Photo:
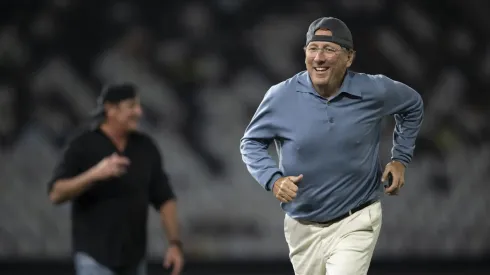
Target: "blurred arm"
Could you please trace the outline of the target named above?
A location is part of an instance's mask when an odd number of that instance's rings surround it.
[[[162,157],[157,147],[155,146],[154,152],[156,152],[152,170],[152,175],[150,185],[150,201],[154,208],[159,212],[161,221],[163,227],[168,241],[173,241],[180,240],[179,229],[179,224],[177,212],[177,207],[175,194],[171,186],[170,186],[168,177],[163,168],[163,164]]]
[[[176,241],[180,241],[179,225],[177,211],[177,204],[175,198],[167,201],[161,206],[160,211],[160,216],[161,220],[168,242]]]
[[[66,150],[64,152],[55,170],[53,178],[48,185],[49,200],[54,204],[60,204],[70,200],[82,194],[91,184],[97,180],[92,168],[80,174],[78,162],[81,152],[75,143],[70,143]]]

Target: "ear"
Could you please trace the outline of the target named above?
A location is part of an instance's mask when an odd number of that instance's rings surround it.
[[[347,58],[348,58],[346,66],[347,66],[347,68],[351,67],[352,64],[355,58],[356,54],[356,52],[355,51],[351,51],[348,55]]]
[[[104,111],[106,115],[107,116],[111,115],[113,111],[112,105],[107,103],[105,103],[104,106]]]

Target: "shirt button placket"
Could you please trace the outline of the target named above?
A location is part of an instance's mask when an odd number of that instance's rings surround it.
[[[328,107],[332,106],[331,105],[331,101],[327,100],[326,105],[327,105],[327,120],[329,124],[330,122],[330,124],[334,122],[334,121],[333,117],[330,116],[328,110],[329,112],[329,108]]]

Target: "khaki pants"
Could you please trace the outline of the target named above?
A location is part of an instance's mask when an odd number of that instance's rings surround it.
[[[380,232],[382,221],[382,211],[380,202],[377,202],[365,208],[338,222],[328,225],[322,225],[314,223],[301,223],[293,219],[286,215],[284,225],[285,237],[289,247],[289,255],[296,275],[360,275],[367,274],[374,249]]]

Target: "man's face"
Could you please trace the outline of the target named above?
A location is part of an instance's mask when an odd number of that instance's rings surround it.
[[[132,131],[137,129],[140,119],[142,115],[142,109],[139,98],[135,98],[133,99],[127,99],[122,101],[117,104],[111,104],[107,106],[106,111],[108,122],[116,124],[118,127],[127,131]]]
[[[341,80],[346,71],[352,64],[354,53],[348,51],[342,48],[337,44],[331,42],[311,41],[305,48],[305,61],[306,67],[311,79],[312,83],[317,86],[326,86],[330,83],[335,83]],[[315,35],[321,35],[330,36],[332,35],[331,31],[319,29],[315,33]]]

